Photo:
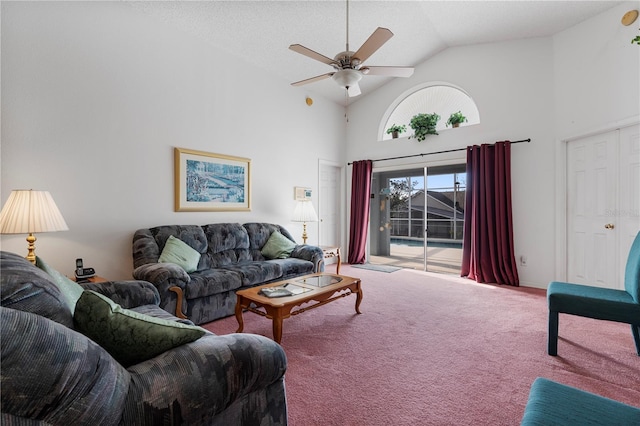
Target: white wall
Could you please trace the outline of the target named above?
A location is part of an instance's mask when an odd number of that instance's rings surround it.
[[[533,139],[531,143],[512,146],[516,258],[526,254],[529,266],[519,268],[521,284],[543,287],[554,277],[559,204],[557,196],[558,141],[563,137],[607,126],[640,114],[639,73],[640,47],[630,44],[639,23],[626,28],[619,23],[623,13],[640,5],[630,1],[553,37],[447,49],[421,65],[410,79],[399,79],[350,105],[345,154],[344,112],[339,106],[317,98],[311,108],[304,103],[304,94],[278,78],[254,72],[252,68],[205,43],[116,2],[2,2],[2,81],[1,202],[5,201],[11,189],[26,188],[50,190],[71,228],[68,232],[38,235],[37,253],[61,271],[70,274],[77,256],[109,278],[131,277],[131,236],[137,228],[168,224],[201,224],[219,222],[271,221],[285,225],[297,238],[302,226],[291,222],[293,185],[312,187],[317,207],[318,158],[340,164],[366,158],[373,159],[429,152],[500,140]],[[252,158],[252,212],[179,213],[173,211],[173,146]],[[412,139],[378,142],[378,128],[386,110],[399,95],[424,82],[446,81],[464,88],[479,106],[482,124],[443,132],[420,143]],[[2,249],[26,254],[25,235],[0,238]],[[465,159],[464,152],[423,158],[434,163],[459,162]],[[421,164],[419,158],[377,163],[376,168]],[[310,243],[317,241],[317,226],[309,225]]]
[[[512,145],[512,166],[513,210],[516,258],[524,254],[528,259],[528,267],[519,269],[521,285],[534,285],[551,279],[554,265],[553,253],[547,253],[547,247],[553,247],[553,233],[546,225],[553,220],[553,172],[553,104],[552,43],[548,37],[518,41],[461,47],[447,49],[421,65],[410,79],[397,79],[391,84],[350,107],[347,160],[372,159],[418,154],[465,147],[472,144],[491,143],[501,140],[519,140],[531,138],[532,142]],[[429,136],[422,142],[406,138],[397,140],[377,141],[377,131],[386,109],[399,96],[413,87],[432,81],[452,83],[464,89],[474,100],[479,108],[481,124],[477,125],[441,131],[439,136]],[[430,161],[433,165],[466,162],[466,152],[462,152],[373,163],[375,168],[385,169],[410,164],[419,165]]]
[[[532,143],[513,145],[512,150],[512,178],[515,251],[516,261],[523,255],[527,257],[527,267],[518,266],[521,285],[545,288],[550,280],[559,279],[556,260],[564,255],[557,252],[559,210],[565,206],[556,195],[563,160],[557,148],[560,138],[632,120],[639,115],[640,101],[639,79],[640,47],[629,42],[637,34],[638,22],[628,28],[620,25],[620,19],[627,10],[640,7],[640,2],[628,2],[552,37],[447,49],[419,66],[411,79],[398,79],[361,101],[354,102],[349,109],[347,161],[382,158],[424,153],[504,140],[532,139]],[[480,112],[481,124],[442,132],[437,136],[430,136],[423,142],[405,138],[380,142],[377,133],[386,110],[395,100],[415,87],[427,82],[449,82],[461,87],[475,100]],[[423,164],[428,160],[434,164],[464,162],[465,152],[374,163],[379,170]]]
[[[343,108],[317,98],[311,108],[305,104],[305,94],[279,78],[255,72],[251,66],[216,49],[202,41],[152,19],[120,2],[2,2],[2,84],[1,199],[3,205],[12,189],[37,189],[50,191],[71,229],[66,232],[37,234],[37,254],[65,274],[72,274],[75,258],[81,257],[101,275],[113,279],[130,279],[132,270],[131,239],[136,229],[159,225],[262,221],[282,224],[298,239],[302,232],[301,224],[291,222],[294,186],[311,187],[317,208],[318,159],[343,163],[344,127]],[[251,158],[251,212],[174,212],[173,146]],[[2,235],[2,249],[26,255],[26,235]],[[317,226],[308,225],[309,243],[318,243]]]
[[[595,133],[600,133],[640,122],[640,46],[629,42],[639,34],[640,20],[627,27],[620,23],[621,17],[629,10],[640,9],[640,1],[625,3],[554,36],[554,102],[556,119],[556,161],[557,165],[556,182],[557,215],[555,225],[557,234],[556,247],[556,273],[559,279],[566,278],[567,262],[562,254],[566,252],[566,169],[566,141]]]
[[[640,8],[640,1],[625,3],[558,34],[553,37],[554,53],[554,100],[556,120],[556,132],[558,139],[578,136],[605,128],[628,119],[636,119],[640,113],[640,46],[630,43],[631,39],[640,34],[640,19],[629,26],[623,26],[620,21],[622,17],[627,11]]]

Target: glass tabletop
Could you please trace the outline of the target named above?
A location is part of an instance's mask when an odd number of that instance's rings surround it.
[[[297,282],[318,287],[323,287],[338,283],[342,281],[342,278],[338,276],[328,275],[320,275],[322,276],[317,276],[301,279],[295,281]]]

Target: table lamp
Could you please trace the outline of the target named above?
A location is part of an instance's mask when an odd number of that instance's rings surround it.
[[[306,230],[306,222],[317,222],[318,218],[315,211],[313,206],[310,200],[301,200],[298,201],[294,210],[293,217],[293,222],[303,222],[303,235],[302,233],[303,244],[305,244],[308,237]]]
[[[27,233],[28,251],[27,260],[34,264],[36,263],[35,246],[36,238],[33,233],[63,231],[69,229],[53,199],[48,191],[20,190],[13,190],[2,209],[0,213],[0,234],[16,234]]]

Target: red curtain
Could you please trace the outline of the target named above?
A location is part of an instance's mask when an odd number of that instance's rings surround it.
[[[514,255],[512,214],[510,156],[510,141],[504,141],[491,145],[473,146],[467,147],[467,181],[462,264],[461,275],[482,283],[494,283],[518,286],[519,282]]]
[[[351,208],[349,240],[348,261],[349,264],[360,264],[365,263],[366,247],[366,241],[369,218],[372,160],[353,161],[352,176]]]

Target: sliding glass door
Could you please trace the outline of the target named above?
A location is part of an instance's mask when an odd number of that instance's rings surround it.
[[[372,184],[372,198],[370,224],[370,262],[414,269],[457,274],[460,270],[466,180],[464,164],[379,172],[374,172]]]
[[[461,266],[465,199],[466,195],[466,178],[465,165],[452,165],[454,166],[433,167],[428,169],[427,178],[427,187],[426,255],[426,270],[436,272],[459,274]]]

